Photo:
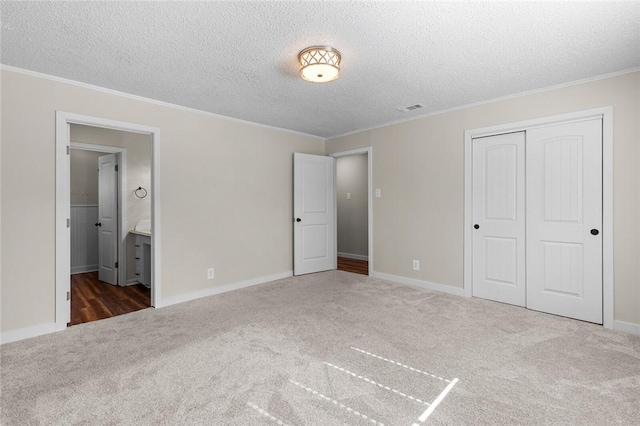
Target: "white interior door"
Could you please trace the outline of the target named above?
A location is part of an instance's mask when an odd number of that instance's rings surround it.
[[[335,169],[335,159],[331,157],[294,153],[294,195],[293,200],[294,212],[294,275],[298,275],[328,270],[336,269],[336,264],[335,191],[334,183]]]
[[[526,276],[525,233],[525,132],[519,132],[474,139],[473,143],[473,254],[473,296],[521,306],[525,306],[525,280]]]
[[[98,229],[99,273],[99,280],[110,284],[117,285],[117,270],[116,266],[118,245],[117,236],[117,231],[118,227],[117,220],[117,193],[118,189],[117,178],[117,154],[99,156],[99,221],[96,225]]]
[[[527,132],[527,308],[602,324],[602,181],[602,121],[598,119],[533,129]]]

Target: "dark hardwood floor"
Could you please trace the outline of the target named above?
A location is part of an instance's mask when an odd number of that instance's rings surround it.
[[[337,260],[337,269],[339,270],[356,273],[364,275],[368,275],[368,261],[352,259],[348,258],[338,257]]]
[[[71,321],[68,326],[94,321],[132,312],[149,307],[150,303],[150,290],[141,284],[122,287],[99,281],[97,272],[88,272],[90,273],[75,274],[71,276]]]

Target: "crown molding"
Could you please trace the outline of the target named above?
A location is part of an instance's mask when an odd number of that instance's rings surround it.
[[[476,102],[441,110],[426,113],[392,121],[385,124],[377,125],[356,130],[344,133],[339,135],[326,138],[327,141],[344,137],[363,132],[382,128],[393,125],[421,119],[474,107],[503,101],[516,98],[535,94],[564,88],[628,74],[640,71],[640,67],[636,67],[619,71],[586,78],[569,82],[559,84],[503,96],[483,101]]]
[[[102,87],[69,79],[20,68],[0,63],[0,70],[4,70],[33,77],[40,78],[52,81],[71,85],[97,91],[104,93],[161,106],[215,118],[254,126],[267,129],[280,131],[307,137],[311,137],[323,141],[327,138],[298,131],[264,124],[236,118],[217,114],[206,111],[166,102],[144,97]]]

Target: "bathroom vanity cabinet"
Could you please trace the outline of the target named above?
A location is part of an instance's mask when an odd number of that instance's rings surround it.
[[[137,231],[131,231],[131,233],[135,235],[135,270],[136,280],[150,289],[151,284],[151,234],[149,233]]]

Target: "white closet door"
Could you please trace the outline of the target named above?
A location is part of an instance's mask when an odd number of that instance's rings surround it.
[[[479,297],[525,307],[525,132],[514,133],[473,139],[473,215],[474,219],[473,240],[473,295]]]
[[[602,125],[600,119],[527,130],[527,308],[602,324],[602,184]]]

